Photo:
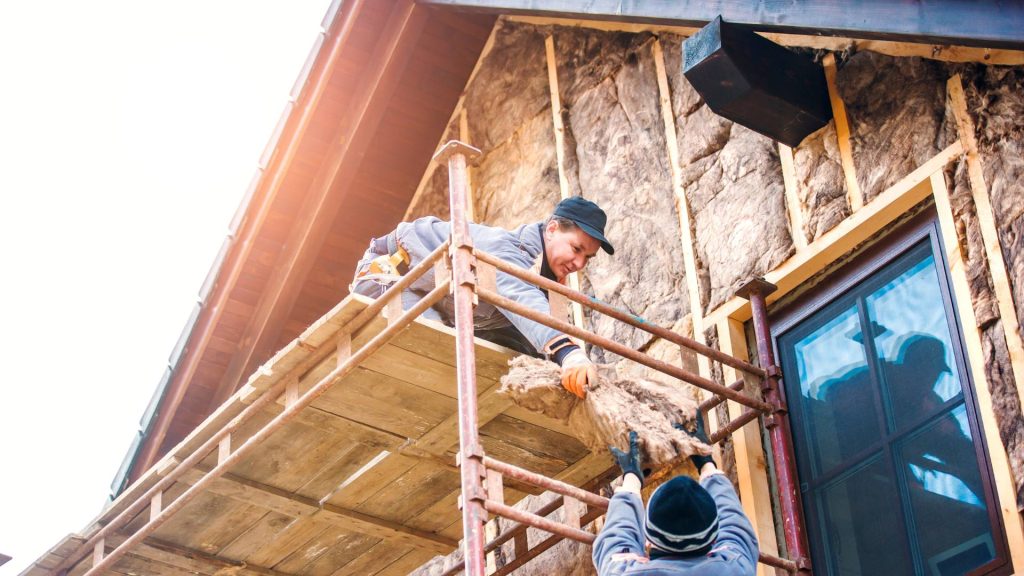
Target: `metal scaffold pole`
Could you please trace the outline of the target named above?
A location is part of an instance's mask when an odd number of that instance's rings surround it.
[[[479,150],[458,141],[449,141],[436,153],[435,160],[447,162],[449,173],[451,226],[451,249],[456,339],[460,444],[459,461],[462,490],[461,504],[464,530],[463,543],[467,576],[485,576],[484,556],[486,511],[485,506],[483,451],[479,442],[474,337],[474,316],[476,279],[473,249],[466,212],[468,194],[466,172],[467,160],[480,154]]]
[[[779,502],[783,523],[783,531],[789,557],[795,562],[801,575],[811,575],[808,546],[804,526],[802,506],[798,489],[791,431],[785,399],[780,388],[781,370],[775,359],[767,313],[766,297],[776,290],[776,286],[758,277],[739,289],[737,294],[749,300],[751,305],[753,327],[759,361],[767,376],[762,381],[763,399],[774,407],[773,412],[764,416],[764,423],[769,435],[779,493]]]

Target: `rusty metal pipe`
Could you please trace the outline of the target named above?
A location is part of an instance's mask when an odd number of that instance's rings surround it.
[[[527,270],[509,263],[485,252],[477,250],[475,253],[478,260],[485,262],[506,273],[550,291],[559,293],[571,300],[654,335],[687,348],[738,370],[760,377],[765,375],[764,370],[752,364],[738,359],[697,341],[652,323],[636,315],[626,312]]]
[[[758,418],[761,413],[755,410],[745,410],[742,414],[735,419],[731,420],[726,426],[720,428],[709,436],[710,444],[716,444],[724,440],[748,423]]]
[[[85,576],[97,576],[112,565],[132,547],[140,543],[187,503],[204,490],[206,486],[227,472],[230,467],[236,464],[260,443],[293,418],[303,409],[327,391],[339,380],[353,370],[367,357],[385,345],[425,310],[447,295],[451,281],[446,281],[436,287],[414,306],[337,367],[243,443],[226,458],[165,508],[157,517],[152,519],[85,573]]]
[[[609,504],[609,499],[568,484],[493,458],[485,456],[483,462],[485,467],[498,471],[503,475],[508,476],[527,483],[532,484],[553,492],[576,499],[598,509],[606,510]]]
[[[459,427],[459,465],[460,469],[464,556],[469,576],[485,576],[484,548],[485,540],[484,525],[487,520],[485,505],[486,494],[483,484],[485,472],[482,461],[483,450],[479,440],[477,387],[475,367],[474,318],[476,277],[474,268],[475,262],[466,210],[468,200],[466,167],[468,155],[476,150],[460,142],[448,142],[434,157],[446,158],[449,172],[449,196],[451,220],[451,245],[454,294],[454,317],[456,333],[457,387]]]
[[[792,560],[787,559],[763,553],[759,554],[758,562],[766,565],[784,570],[790,573],[795,573],[799,570],[797,563]]]
[[[483,504],[485,509],[490,512],[545,531],[586,544],[592,544],[595,538],[593,534],[536,515],[492,500],[485,500]]]
[[[153,496],[171,486],[179,477],[199,463],[229,434],[235,431],[277,398],[284,389],[287,378],[283,378],[270,388],[209,438],[165,476],[136,499],[134,503],[119,513],[52,569],[51,574],[57,574],[82,559],[100,539],[110,535],[126,524],[149,504]],[[448,243],[446,242],[415,267],[368,307],[345,326],[345,334],[351,334],[360,329],[380,311],[391,297],[401,297],[400,293],[410,284],[431,269],[434,263],[443,256]],[[334,344],[340,337],[340,333],[328,340],[310,357],[291,370],[288,374],[301,375],[318,364],[327,357],[335,353]]]
[[[714,408],[726,400],[723,397],[718,395],[713,395],[712,397],[699,404],[698,409],[701,412],[705,413]],[[741,379],[728,385],[729,388],[738,391],[742,391],[745,386],[745,381]]]
[[[766,418],[765,426],[768,430],[775,467],[776,478],[779,489],[779,501],[783,523],[783,531],[789,556],[794,559],[800,574],[810,574],[809,548],[804,528],[802,504],[798,490],[798,483],[793,454],[792,439],[786,405],[781,391],[779,372],[776,362],[767,317],[765,292],[775,288],[765,282],[755,282],[747,285],[745,295],[750,301],[759,361],[768,374],[763,383],[763,396],[774,408]]]
[[[591,332],[537,311],[502,296],[496,292],[479,286],[476,292],[482,300],[562,332],[582,339],[612,352],[716,394],[721,395],[753,409],[768,412],[773,410],[772,405],[760,400],[746,396],[737,391],[654,358]]]

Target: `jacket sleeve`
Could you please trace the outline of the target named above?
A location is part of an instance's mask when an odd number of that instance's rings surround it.
[[[737,574],[754,574],[759,553],[757,540],[752,526],[742,509],[741,504],[730,481],[724,474],[716,472],[701,479],[701,484],[712,496],[718,509],[720,526],[714,550],[720,550],[726,547],[731,548],[737,555]]]
[[[550,305],[543,291],[539,288],[504,272],[499,271],[496,275],[496,287],[499,294],[536,311],[546,314],[550,314]],[[539,353],[543,353],[544,347],[549,341],[562,333],[549,327],[521,316],[499,307],[499,311],[510,321],[517,330],[523,334]],[[495,252],[495,256],[511,264],[528,269],[531,263],[525,260],[521,253],[502,250]]]
[[[604,527],[596,537],[593,547],[592,557],[599,574],[603,576],[612,573],[612,564],[619,561],[630,564],[636,561],[634,557],[643,556],[645,539],[642,526],[644,510],[640,495],[627,491],[620,491],[613,495],[610,502]]]

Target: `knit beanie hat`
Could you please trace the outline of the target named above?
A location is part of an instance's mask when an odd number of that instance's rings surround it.
[[[685,476],[678,476],[658,487],[651,496],[648,503],[645,526],[647,538],[655,549],[672,554],[682,554],[703,553],[713,544],[718,535],[719,521],[716,504],[708,492],[694,480]]]

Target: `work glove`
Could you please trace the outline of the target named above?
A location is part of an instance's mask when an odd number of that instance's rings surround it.
[[[588,383],[596,380],[596,368],[582,349],[578,348],[565,356],[561,363],[561,382],[564,388],[581,399],[586,397]]]
[[[695,430],[692,432],[683,427],[681,423],[674,424],[673,427],[683,432],[704,444],[711,445],[710,440],[706,432],[703,417],[698,410],[695,415]],[[692,454],[689,458],[699,473],[705,463],[710,463],[714,466],[716,466],[712,457],[709,455]]]
[[[608,446],[617,464],[622,471],[624,475],[628,473],[634,474],[639,480],[642,487],[644,480],[644,474],[641,468],[640,457],[641,459],[637,431],[629,431],[629,451],[625,452],[613,446]]]

